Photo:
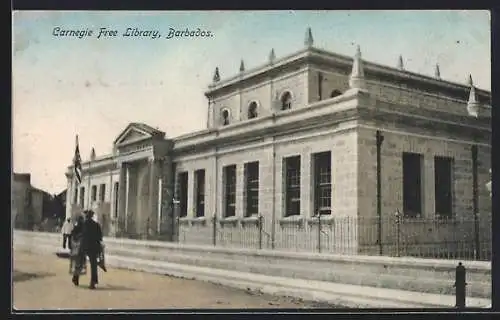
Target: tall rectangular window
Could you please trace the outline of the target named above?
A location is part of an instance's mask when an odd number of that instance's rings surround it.
[[[331,151],[319,153],[313,155],[314,171],[314,202],[315,214],[331,214],[331,199],[332,195],[331,180]]]
[[[301,181],[300,177],[301,173],[300,167],[301,165],[300,156],[294,156],[285,159],[284,163],[285,169],[285,199],[286,197],[285,206],[285,216],[300,215],[300,202],[301,190],[300,192]]]
[[[182,217],[186,217],[187,215],[188,193],[188,172],[183,172],[178,174],[178,187],[179,209],[179,216]]]
[[[245,187],[246,205],[245,216],[248,217],[259,213],[258,209],[259,203],[259,161],[254,162],[246,163],[244,167],[245,173]]]
[[[78,189],[75,185],[74,189],[73,198],[73,204],[77,204],[78,200]]]
[[[224,217],[230,217],[235,216],[236,212],[236,165],[232,165],[224,167],[224,175],[223,179],[224,183],[225,199],[225,210]]]
[[[105,184],[101,184],[100,186],[99,195],[99,200],[102,202],[106,201],[105,200],[105,192],[106,186]]]
[[[115,218],[118,217],[118,213],[119,197],[119,182],[115,182],[114,185],[114,216]]]
[[[434,157],[435,183],[435,213],[442,217],[451,218],[453,214],[452,211],[452,184],[452,177],[453,159],[448,157]]]
[[[205,170],[201,169],[200,170],[196,170],[194,174],[195,175],[195,179],[196,187],[195,185],[196,195],[195,201],[196,205],[196,217],[203,217],[205,214]]]
[[[80,204],[83,208],[84,205],[85,197],[85,187],[80,187]]]
[[[403,207],[404,215],[410,217],[415,217],[422,214],[422,155],[414,153],[403,153]]]
[[[96,201],[97,197],[97,186],[93,185],[91,188],[91,201],[94,202]]]

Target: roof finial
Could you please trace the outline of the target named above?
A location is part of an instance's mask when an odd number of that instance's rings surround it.
[[[398,60],[398,69],[400,70],[404,70],[404,66],[403,59],[402,55],[399,55]]]
[[[272,64],[274,63],[276,57],[275,54],[274,48],[272,48],[269,55],[269,63]]]
[[[435,69],[435,78],[440,79],[441,79],[440,72],[439,64],[436,64]]]
[[[93,161],[96,159],[96,155],[94,147],[92,147],[90,156],[90,160]]]
[[[244,72],[245,70],[244,62],[245,61],[241,60],[239,70],[240,72]]]
[[[470,74],[469,77],[469,83],[470,89],[469,98],[467,104],[467,111],[470,116],[478,117],[479,106],[479,102],[477,99],[475,88],[472,80],[472,76]]]
[[[306,31],[306,33],[304,43],[306,47],[312,47],[314,42],[311,29],[309,26]]]
[[[221,80],[220,79],[219,69],[220,68],[216,67],[213,78],[213,82],[217,82]]]
[[[366,87],[364,76],[364,73],[363,62],[362,62],[360,46],[358,45],[357,44],[356,51],[353,61],[352,70],[349,81],[349,84],[350,88],[359,89],[365,89]]]

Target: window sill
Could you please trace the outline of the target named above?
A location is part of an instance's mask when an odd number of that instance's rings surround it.
[[[321,223],[324,224],[333,224],[335,220],[334,216],[330,214],[320,215]],[[319,220],[317,216],[312,216],[314,217],[308,217],[307,220],[308,224],[312,225],[319,224]]]
[[[241,224],[244,225],[256,225],[256,227],[259,223],[261,218],[257,215],[250,215],[252,216],[245,217],[241,219]]]
[[[441,216],[435,215],[431,217],[427,217],[420,215],[416,216],[399,216],[399,222],[401,223],[410,222],[431,223],[443,223],[441,224],[450,223],[455,223],[459,222],[460,218],[459,220],[455,215],[450,216],[452,217],[446,216]],[[395,217],[395,221],[397,222],[397,217]]]
[[[285,217],[280,219],[279,222],[280,226],[287,225],[295,225],[302,226],[304,219],[302,216],[298,215],[293,215],[291,216]]]
[[[236,226],[240,220],[240,218],[235,216],[230,216],[232,217],[225,217],[219,220],[218,220],[221,225],[231,225]]]
[[[202,216],[200,217],[185,217],[179,218],[179,224],[182,225],[190,225],[188,226],[197,225],[206,225],[206,217]]]
[[[194,225],[206,225],[206,218],[205,216],[201,216],[199,217],[195,217],[191,219],[191,224]]]

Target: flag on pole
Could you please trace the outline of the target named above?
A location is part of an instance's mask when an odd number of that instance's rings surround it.
[[[78,135],[76,135],[76,142],[75,153],[73,161],[74,173],[78,184],[80,184],[82,179],[82,171],[81,158],[80,154],[79,149]]]

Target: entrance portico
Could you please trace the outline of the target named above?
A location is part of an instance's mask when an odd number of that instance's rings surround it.
[[[119,170],[118,215],[116,233],[139,237],[153,236],[161,233],[161,221],[166,219],[162,213],[170,211],[161,204],[165,202],[169,204],[168,197],[173,192],[164,192],[161,188],[165,176],[171,176],[171,168],[167,164],[172,164],[169,160],[170,141],[163,138],[166,133],[142,124],[132,123],[119,135],[114,144],[117,166]],[[159,199],[165,200],[160,202]]]

